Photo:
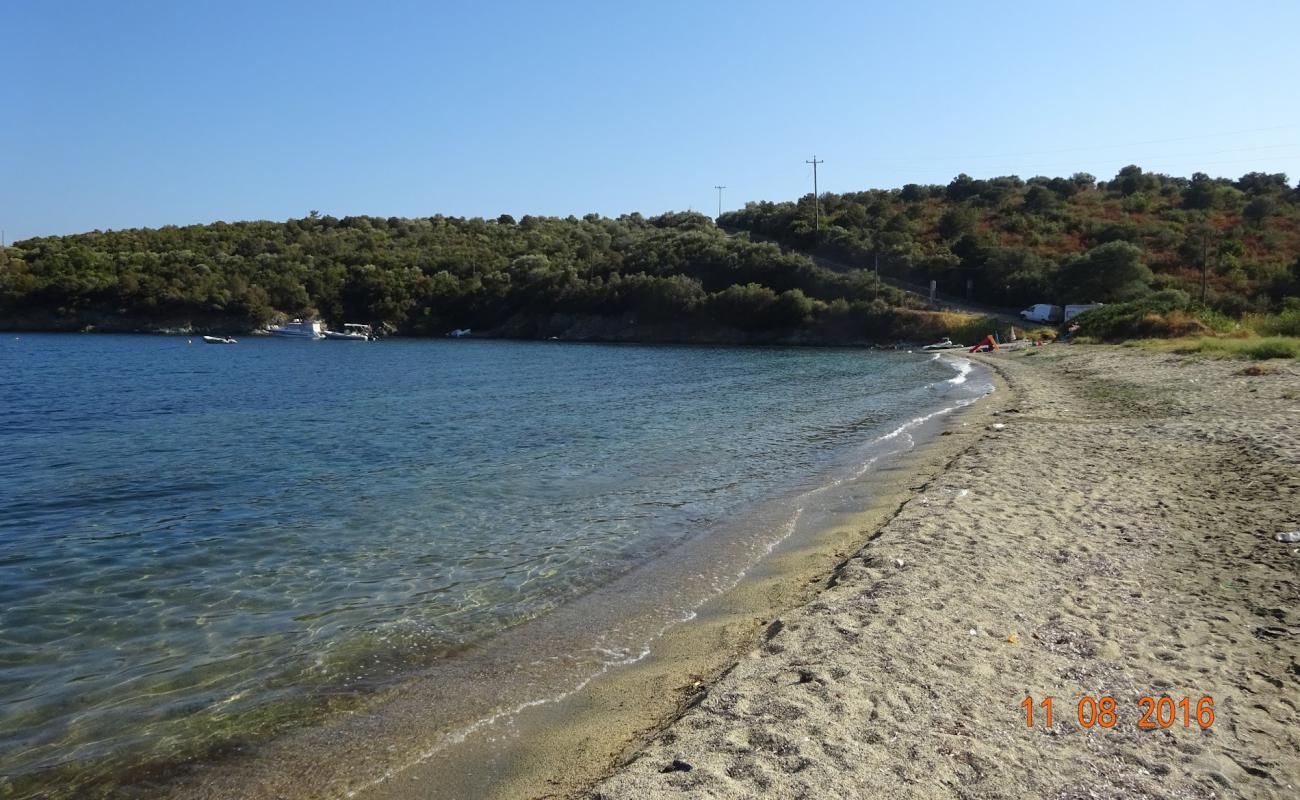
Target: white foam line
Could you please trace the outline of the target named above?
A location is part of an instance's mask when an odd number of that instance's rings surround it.
[[[589,683],[615,666],[626,666],[640,661],[650,653],[649,643],[638,655],[621,661],[607,662],[598,670],[583,679],[573,688],[555,695],[523,702],[511,708],[499,711],[444,736],[437,744],[422,752],[413,759],[386,771],[380,776],[346,792],[343,796],[349,798],[387,781],[401,773],[424,762],[449,746],[462,743],[470,736],[480,730],[491,726],[503,719],[511,720],[530,708],[561,701],[585,688]],[[657,639],[666,631],[666,627],[650,641]]]
[[[960,385],[965,383],[968,375],[973,369],[973,364],[969,359],[948,357],[940,360],[944,363],[958,371],[958,375],[946,382],[955,385]]]

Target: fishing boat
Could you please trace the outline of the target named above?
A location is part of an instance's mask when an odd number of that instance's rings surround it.
[[[316,340],[324,338],[324,324],[317,320],[309,320],[295,319],[281,325],[270,325],[267,330],[273,335],[288,338],[299,338]]]
[[[232,337],[206,336],[206,335],[202,337],[204,343],[211,344],[236,344],[237,340]]]
[[[324,338],[332,340],[343,340],[366,341],[374,339],[373,331],[370,325],[353,323],[346,323],[342,331],[324,330]]]

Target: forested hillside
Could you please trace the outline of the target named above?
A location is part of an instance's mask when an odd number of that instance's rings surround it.
[[[820,196],[820,231],[814,230],[812,195],[795,202],[756,202],[714,221],[698,213],[604,217],[397,218],[310,216],[285,222],[246,222],[110,231],[25,240],[0,252],[0,328],[247,330],[286,316],[322,316],[328,323],[368,322],[405,335],[440,335],[456,327],[525,338],[569,331],[576,337],[601,335],[600,320],[617,320],[626,339],[657,325],[657,338],[725,338],[728,330],[752,340],[802,337],[809,341],[918,339],[953,331],[960,320],[928,314],[902,293],[878,284],[871,269],[878,257],[882,274],[924,283],[936,279],[942,292],[998,305],[1138,301],[1137,317],[1191,309],[1173,324],[1113,325],[1109,335],[1175,335],[1207,330],[1207,314],[1223,319],[1288,310],[1266,332],[1290,333],[1300,318],[1300,193],[1280,174],[1249,173],[1236,180],[1149,174],[1134,166],[1099,184],[1092,176],[974,179],[962,174],[949,184]],[[831,256],[849,267],[835,271],[815,264],[802,252]]]
[[[493,219],[332,217],[313,214],[303,219],[125,230],[33,239],[16,243],[0,266],[0,325],[32,326],[43,317],[57,323],[51,327],[139,327],[142,321],[192,321],[195,329],[257,327],[278,316],[320,315],[335,325],[345,321],[371,322],[406,335],[440,335],[452,328],[494,329],[504,325],[511,335],[539,335],[541,322],[558,314],[694,326],[725,326],[748,332],[820,326],[840,335],[879,338],[898,328],[903,296],[860,272],[841,274],[814,265],[807,257],[784,253],[775,245],[726,237],[707,216],[690,213],[619,217]]]
[[[1289,186],[1286,175],[1253,172],[1234,180],[1217,179],[1198,172],[1190,179],[1148,173],[1129,165],[1109,181],[1097,182],[1093,176],[973,179],[963,174],[946,185],[907,185],[900,189],[821,195],[821,232],[814,232],[814,202],[811,194],[796,202],[757,202],[722,216],[721,225],[750,231],[799,249],[821,253],[860,266],[870,266],[878,253],[882,272],[922,282],[937,280],[942,293],[971,296],[998,305],[1130,300],[1152,292],[1174,289],[1199,303],[1205,266],[1205,304],[1228,315],[1277,310],[1288,296],[1300,294],[1300,189]]]

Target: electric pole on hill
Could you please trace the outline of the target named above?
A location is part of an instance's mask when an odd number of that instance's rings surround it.
[[[717,189],[718,193],[718,217],[720,218],[722,211],[722,190],[728,187],[721,185],[715,185],[714,189]]]
[[[806,160],[805,163],[809,163],[813,165],[814,181],[814,191],[815,233],[819,233],[820,221],[819,204],[819,200],[817,184],[817,165],[824,162],[824,160],[818,160],[815,154],[811,161]]]

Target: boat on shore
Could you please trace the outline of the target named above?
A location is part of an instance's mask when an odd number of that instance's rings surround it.
[[[922,350],[927,351],[937,351],[946,350],[963,349],[964,345],[959,344],[952,342],[950,338],[946,337],[940,341],[923,347]]]
[[[295,319],[284,324],[268,326],[267,330],[273,335],[288,338],[299,338],[316,340],[325,338],[323,323],[317,320],[309,320]]]
[[[368,341],[376,339],[373,333],[371,326],[366,324],[346,323],[341,331],[326,330],[322,333],[326,339],[333,340],[341,340]]]
[[[236,344],[237,340],[232,337],[208,336],[206,335],[202,337],[204,343],[211,344]]]

